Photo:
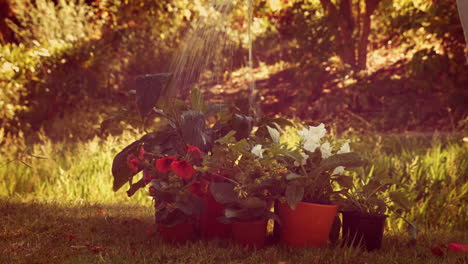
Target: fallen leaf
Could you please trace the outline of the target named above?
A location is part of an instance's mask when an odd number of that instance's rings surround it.
[[[97,212],[98,213],[102,215],[105,215],[106,214],[105,210],[102,209],[98,209]]]
[[[449,243],[448,245],[448,249],[453,252],[468,252],[468,245],[464,245],[456,243]]]
[[[432,254],[438,256],[442,257],[444,254],[440,247],[435,247],[431,249]]]

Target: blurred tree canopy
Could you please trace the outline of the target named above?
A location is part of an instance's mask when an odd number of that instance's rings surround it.
[[[279,114],[308,120],[333,122],[343,129],[352,128],[375,131],[410,130],[463,130],[468,128],[467,107],[468,67],[464,59],[466,47],[455,0],[258,0],[254,3],[254,18],[252,26],[254,37],[254,63],[257,68],[267,68],[271,65],[284,65],[281,71],[269,73],[267,80],[257,80],[261,98],[277,98],[272,102],[260,99],[267,115]],[[233,0],[119,0],[115,1],[101,0],[0,0],[0,127],[12,134],[20,133],[32,134],[39,129],[44,129],[51,137],[62,138],[72,137],[87,138],[102,133],[98,124],[122,105],[128,104],[133,98],[127,92],[132,89],[135,75],[171,71],[179,55],[199,50],[197,60],[206,60],[201,64],[191,63],[182,75],[195,70],[197,77],[193,83],[206,91],[209,100],[213,85],[222,85],[224,91],[240,77],[234,73],[247,65],[247,1]],[[246,84],[245,89],[222,98],[235,102],[245,96]],[[211,41],[217,45],[199,48],[206,44],[207,32],[217,32]],[[192,34],[198,34],[202,41],[195,39]]]

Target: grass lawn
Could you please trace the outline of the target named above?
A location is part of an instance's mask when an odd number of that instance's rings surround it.
[[[468,234],[464,232],[445,232],[441,230],[421,230],[417,244],[411,243],[408,235],[388,232],[384,238],[382,249],[371,253],[351,248],[343,248],[331,246],[323,249],[310,249],[290,248],[280,245],[272,245],[257,251],[244,249],[227,240],[198,241],[180,246],[171,245],[163,242],[155,231],[153,213],[153,208],[133,205],[81,205],[65,206],[61,203],[40,203],[32,202],[26,203],[3,200],[0,203],[0,263],[275,263],[416,263],[468,263],[468,254],[462,253],[444,252],[444,256],[436,256],[431,251],[431,247],[452,242],[468,244]]]

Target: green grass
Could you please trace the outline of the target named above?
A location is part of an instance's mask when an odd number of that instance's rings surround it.
[[[312,249],[290,248],[280,245],[272,245],[260,250],[255,251],[241,248],[228,240],[197,241],[179,246],[164,243],[155,233],[153,213],[150,207],[96,204],[92,205],[65,206],[55,203],[19,203],[8,201],[0,201],[0,221],[2,225],[0,231],[0,263],[276,263],[389,263],[455,263],[467,255],[457,253],[447,252],[443,258],[431,254],[431,248],[441,243],[446,244],[451,242],[468,243],[467,232],[430,232],[421,234],[417,244],[409,243],[409,238],[404,234],[388,232],[383,241],[382,249],[374,252],[366,252],[355,249],[330,246],[322,249]],[[100,214],[97,210],[104,210],[106,214]]]
[[[404,216],[411,221],[416,221],[419,231],[417,245],[408,244],[410,240],[404,230],[406,225],[394,215],[389,216],[382,249],[377,252],[369,253],[353,249],[331,247],[323,249],[293,249],[278,245],[254,252],[240,248],[228,241],[200,241],[177,247],[162,242],[154,232],[154,212],[145,190],[128,199],[124,190],[112,192],[111,164],[114,155],[138,136],[127,133],[119,137],[97,138],[83,142],[53,142],[39,133],[39,142],[28,145],[25,140],[0,137],[0,235],[0,263],[277,263],[283,261],[290,263],[453,263],[465,256],[452,253],[442,258],[432,255],[430,248],[441,243],[455,242],[468,244],[466,229],[468,225],[468,147],[459,136],[436,137],[432,136],[412,136],[398,135],[366,136],[346,135],[351,141],[351,149],[370,158],[374,167],[373,174],[388,174],[401,182],[413,205]],[[359,173],[371,173],[370,166]],[[98,213],[99,208],[105,210],[106,214],[102,215]],[[29,154],[46,158],[34,158]]]
[[[112,180],[111,169],[113,157],[124,147],[138,137],[125,134],[121,137],[109,137],[105,140],[96,137],[86,142],[54,142],[40,134],[40,143],[29,145],[25,144],[24,140],[19,139],[6,141],[1,151],[0,164],[0,197],[7,197],[22,201],[60,201],[60,203],[72,203],[77,204],[89,202],[117,203],[148,205],[152,202],[145,192],[141,191],[132,198],[128,198],[125,192],[126,185],[116,193],[112,192]],[[43,158],[31,157],[30,154]],[[29,154],[22,153],[26,149]]]

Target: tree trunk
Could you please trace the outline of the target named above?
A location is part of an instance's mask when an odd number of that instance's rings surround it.
[[[353,38],[354,24],[352,13],[351,4],[351,0],[341,0],[340,5],[339,14],[341,19],[340,20],[341,47],[343,55],[343,61],[353,67],[357,66],[356,65],[355,42]]]
[[[14,33],[8,26],[5,19],[10,18],[10,19],[14,18],[11,11],[10,6],[10,4],[8,0],[0,0],[0,44],[4,44],[12,42],[18,42],[15,38]]]
[[[322,6],[325,11],[330,18],[334,21],[338,31],[336,38],[339,44],[338,53],[344,63],[351,65],[354,68],[356,65],[355,42],[353,38],[354,24],[352,13],[351,4],[351,0],[341,0],[339,3],[339,9],[329,0],[320,0]]]
[[[360,36],[358,51],[358,60],[357,67],[360,71],[366,69],[367,59],[367,50],[369,42],[369,38],[371,26],[371,16],[377,7],[381,0],[366,0],[366,8],[363,19],[363,25],[362,30]]]

